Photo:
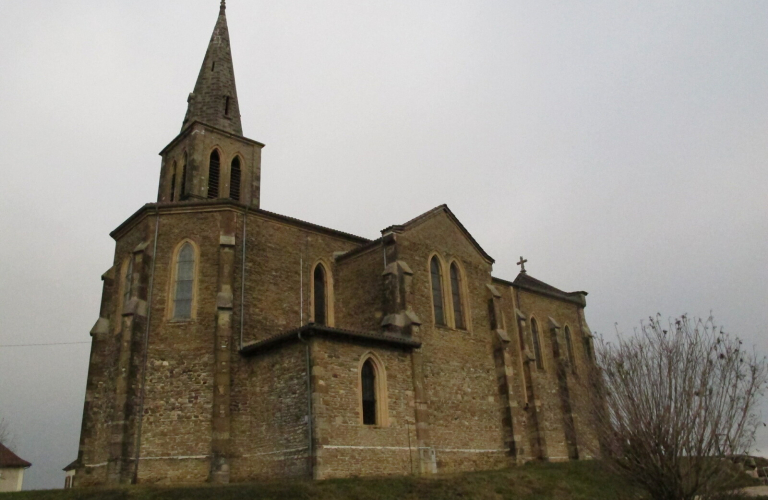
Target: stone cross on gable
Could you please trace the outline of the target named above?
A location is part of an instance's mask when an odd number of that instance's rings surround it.
[[[525,263],[529,262],[528,261],[527,259],[524,259],[521,255],[520,260],[517,264],[517,265],[521,266],[521,273],[527,273],[526,269],[525,268]]]

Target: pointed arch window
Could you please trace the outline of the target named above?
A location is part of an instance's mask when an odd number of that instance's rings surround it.
[[[235,157],[232,161],[231,165],[230,186],[230,197],[232,200],[239,201],[240,199],[241,173],[241,163],[239,157]]]
[[[377,425],[377,404],[376,371],[371,359],[369,357],[362,366],[361,375],[363,421],[364,425]]]
[[[450,269],[451,288],[455,326],[457,329],[466,329],[466,324],[463,309],[463,305],[461,291],[461,287],[462,285],[460,272],[456,263],[452,263]]]
[[[537,369],[543,369],[542,351],[541,349],[539,333],[538,324],[535,318],[531,318],[531,328],[532,340],[536,365]]]
[[[324,266],[321,264],[317,264],[313,274],[313,299],[314,323],[322,325],[327,325],[327,285],[326,272]]]
[[[220,156],[218,151],[214,150],[210,156],[208,182],[208,190],[207,199],[215,199],[219,197],[220,164]]]
[[[191,319],[194,293],[196,254],[195,250],[190,242],[185,242],[179,250],[177,255],[175,272],[175,276],[172,319]]]
[[[170,200],[171,202],[175,201],[176,185],[176,180],[177,164],[175,160],[173,163],[172,170],[172,174],[170,186]]]
[[[186,187],[187,169],[187,154],[185,151],[184,155],[181,178],[180,195],[180,200],[185,200],[187,193]]]
[[[435,324],[440,325],[445,325],[445,319],[443,298],[442,277],[440,262],[436,256],[433,256],[430,263],[432,298]]]

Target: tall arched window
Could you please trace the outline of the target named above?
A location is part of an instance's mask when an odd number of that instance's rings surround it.
[[[232,161],[231,165],[230,186],[230,197],[232,200],[239,201],[240,199],[241,171],[240,161],[239,157],[235,157]]]
[[[133,255],[130,255],[124,267],[124,273],[122,277],[122,288],[123,292],[122,301],[122,309],[130,301],[132,295],[133,285],[132,281],[133,279]],[[122,310],[118,314],[122,314]]]
[[[443,301],[442,280],[442,276],[440,263],[436,256],[433,256],[430,263],[432,296],[435,324],[440,325],[445,325],[445,318]]]
[[[176,183],[176,178],[177,164],[175,160],[173,163],[172,170],[172,174],[170,186],[170,200],[171,202],[175,201]]]
[[[327,300],[326,293],[327,287],[325,270],[323,264],[318,264],[315,268],[313,275],[313,295],[314,301],[313,305],[314,317],[314,321],[316,324],[325,325],[327,324]]]
[[[208,180],[208,189],[207,198],[211,199],[215,199],[219,197],[220,162],[220,156],[217,150],[214,150],[210,156]]]
[[[565,326],[564,331],[566,346],[567,356],[568,360],[571,365],[571,369],[575,372],[575,361],[573,351],[571,332],[568,326]]]
[[[460,273],[456,264],[452,263],[450,269],[451,287],[453,307],[455,323],[455,327],[459,329],[465,329],[466,327],[463,311],[461,292],[461,280]]]
[[[533,343],[536,366],[539,369],[543,369],[542,351],[541,350],[539,334],[538,326],[537,322],[535,318],[531,318],[531,325],[532,343]]]
[[[180,199],[185,201],[187,193],[186,187],[187,169],[187,153],[185,152],[184,154],[181,179],[180,194]]]
[[[185,242],[179,250],[176,262],[174,294],[172,319],[190,319],[192,316],[192,310],[195,275],[195,251],[191,243]]]
[[[377,425],[377,414],[376,373],[372,360],[370,358],[362,365],[361,376],[362,399],[363,421],[364,425]]]

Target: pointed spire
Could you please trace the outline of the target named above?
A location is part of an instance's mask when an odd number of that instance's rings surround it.
[[[182,126],[182,130],[196,120],[241,136],[242,128],[236,89],[234,71],[226,15],[226,0],[221,0],[219,15],[193,92],[188,98],[188,109]]]

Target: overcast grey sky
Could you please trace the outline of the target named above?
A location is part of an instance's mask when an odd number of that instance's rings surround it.
[[[527,257],[529,274],[562,289],[589,291],[587,319],[596,332],[629,331],[648,314],[715,314],[717,321],[768,353],[768,311],[768,2],[762,1],[393,1],[382,2],[230,0],[227,11],[245,136],[264,142],[262,208],[374,239],[382,229],[446,202],[495,261],[494,275],[513,280],[519,255]],[[218,11],[218,0],[24,0],[0,0],[0,234],[0,344],[86,341],[99,312],[102,273],[111,266],[114,247],[108,233],[146,202],[155,201],[160,163],[157,153],[177,135]],[[0,349],[0,413],[11,422],[20,456],[32,462],[25,488],[62,487],[64,466],[76,458],[89,349],[84,345]],[[768,434],[760,434],[762,454],[768,454]]]

